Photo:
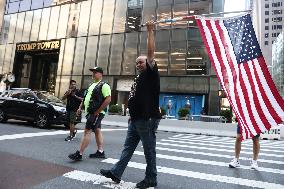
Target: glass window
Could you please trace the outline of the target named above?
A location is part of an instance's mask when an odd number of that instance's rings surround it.
[[[56,34],[58,25],[58,20],[59,16],[60,6],[56,6],[51,8],[51,19],[49,23],[48,32],[47,40],[48,39],[54,39],[56,38]],[[56,19],[53,19],[54,18]]]
[[[186,74],[185,70],[185,66],[186,48],[186,30],[182,29],[175,29],[177,30],[172,30],[171,50],[171,56],[170,54],[171,60],[171,61],[169,69],[169,74],[180,75],[184,75]]]
[[[30,10],[31,4],[31,0],[22,0],[20,3],[20,7],[19,11],[22,12],[20,11],[25,11]]]
[[[268,41],[265,41],[265,45],[268,45]]]
[[[265,18],[265,23],[269,23],[269,18]]]
[[[265,11],[265,15],[269,15],[269,11]]]
[[[35,9],[42,8],[43,6],[43,0],[32,0],[31,8],[32,10]]]
[[[144,0],[143,3],[143,12],[142,23],[144,23],[149,20],[156,20],[156,9],[157,5],[156,1],[152,1]],[[146,27],[140,28],[142,29],[142,31],[146,31]]]
[[[165,1],[159,1],[157,12],[157,20],[167,19],[171,19],[172,18],[172,14],[171,12],[172,8],[172,4],[173,4],[172,0],[167,0]],[[156,28],[161,29],[169,28],[171,27],[171,23],[169,22],[167,23],[162,23],[158,24],[158,27]]]
[[[16,31],[15,36],[15,41],[14,41],[15,43],[20,42],[21,42],[22,36],[23,27],[25,18],[25,12],[21,12],[23,13],[19,13],[18,16]]]
[[[114,11],[114,5],[115,1],[113,0],[104,0],[103,15],[102,14],[101,30],[101,34],[110,34],[112,31],[112,27]]]
[[[11,59],[13,48],[13,44],[7,44],[6,47],[5,55],[2,71],[2,73],[8,73],[10,69]]]
[[[187,16],[188,14],[188,4],[187,0],[182,0],[184,1],[179,1],[179,3],[175,2],[174,6],[173,7],[173,16],[174,18],[177,17]],[[189,21],[177,21],[179,22],[174,22],[173,25],[174,28],[183,28],[187,27],[187,22]],[[190,21],[190,23],[193,23],[193,21]]]
[[[124,34],[113,34],[112,39],[111,52],[110,57],[109,74],[110,75],[120,75],[121,69],[122,56],[123,50]]]
[[[82,75],[83,66],[84,62],[85,49],[86,43],[86,37],[80,37],[82,38],[77,38],[76,45],[75,56],[74,58],[73,71],[72,75]]]
[[[269,30],[269,26],[265,26],[265,30]]]
[[[88,40],[86,53],[86,57],[84,71],[84,75],[91,75],[91,71],[90,73],[89,69],[94,67],[96,64],[96,59],[97,55],[96,57],[97,50],[98,36],[91,36],[93,37],[89,37]]]
[[[268,38],[269,34],[267,33],[265,33],[265,38]]]
[[[32,27],[31,32],[30,41],[37,41],[38,39],[38,35],[40,23],[42,9],[38,9],[40,10],[35,10],[34,13]]]
[[[97,66],[102,67],[104,71],[104,73],[107,73],[108,61],[109,53],[110,43],[110,39],[111,35],[102,35],[100,38],[99,44],[98,55],[97,62]]]
[[[170,32],[169,30],[159,30],[161,31],[156,31],[155,42],[156,46],[155,59],[157,63],[159,70],[160,74],[163,75],[167,75],[168,70],[168,66],[169,60],[168,62],[169,50]]]
[[[44,0],[44,7],[48,7],[52,5],[54,0]]]
[[[62,75],[71,75],[72,66],[73,60],[74,50],[75,42],[75,38],[68,38],[70,39],[66,39],[65,49],[64,54],[63,60]]]
[[[97,35],[99,34],[99,30],[100,26],[99,28],[101,21],[101,15],[102,5],[102,1],[100,0],[93,0],[92,7],[91,11],[92,10],[90,18],[89,35]]]
[[[137,56],[137,49],[138,39],[138,35],[135,31],[135,33],[126,33],[125,48],[124,55],[124,59],[122,69],[123,67],[122,74],[123,75],[135,75],[135,63]]]
[[[25,22],[24,25],[22,38],[22,42],[26,42],[29,41],[30,34],[32,23],[33,15],[33,11],[30,11],[26,12]]]
[[[12,43],[14,42],[15,32],[16,27],[17,19],[18,14],[12,14],[11,16],[9,30],[8,37],[8,41],[6,42],[11,43]]]
[[[61,6],[60,15],[58,23],[57,36],[57,38],[64,38],[66,37],[67,25],[68,21],[69,11],[70,4],[66,4],[68,5],[63,5]]]
[[[2,31],[1,40],[1,44],[3,44],[7,43],[9,31],[10,21],[11,16],[9,15],[5,15],[4,17]]]
[[[47,8],[43,9],[42,13],[42,17],[40,27],[39,36],[39,40],[46,40],[47,37],[48,27],[50,15],[50,8]]]
[[[91,1],[85,1],[84,3],[83,1],[81,5],[80,16],[78,30],[78,36],[87,36],[88,32],[89,18],[90,13]]]
[[[128,0],[119,0],[121,1],[116,1],[115,15],[114,18],[113,33],[121,33],[125,31],[126,17],[127,8],[127,4]]]
[[[136,0],[131,0],[129,2],[128,0],[127,21],[126,31],[128,32],[135,31],[139,31],[140,29],[141,20],[142,8],[142,1]]]
[[[8,12],[9,14],[18,12],[19,8],[19,2],[12,2],[14,3],[9,3],[8,8]]]

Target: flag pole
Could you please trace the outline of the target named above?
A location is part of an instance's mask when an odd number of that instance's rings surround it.
[[[188,20],[193,19],[197,16],[210,16],[214,15],[227,14],[236,13],[249,12],[253,11],[250,9],[249,10],[239,11],[224,12],[214,13],[205,14],[195,15],[191,15],[180,17],[176,17],[172,19],[171,18],[167,19],[158,20],[154,22],[154,24],[165,23],[171,22],[184,21]],[[141,24],[140,27],[143,27],[147,24],[143,23],[145,24]]]

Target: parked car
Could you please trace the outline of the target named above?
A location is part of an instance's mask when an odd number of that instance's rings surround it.
[[[47,92],[37,91],[33,91],[27,88],[16,88],[8,90],[1,93],[0,98],[0,122],[7,122],[8,119],[15,119],[20,120],[27,121],[31,123],[35,123],[36,126],[40,128],[45,128],[52,124],[66,124],[66,109],[64,103],[58,98]]]

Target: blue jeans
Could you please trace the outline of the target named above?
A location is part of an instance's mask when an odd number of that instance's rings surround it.
[[[156,133],[160,119],[151,119],[147,121],[145,120],[138,120],[129,122],[127,134],[122,153],[120,159],[114,166],[111,170],[112,174],[116,176],[116,177],[120,179],[137,146],[141,139],[144,150],[144,153],[147,165],[146,167],[145,178],[151,181],[156,181],[157,177],[156,158]]]

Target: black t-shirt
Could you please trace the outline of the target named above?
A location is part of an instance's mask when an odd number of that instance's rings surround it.
[[[75,89],[73,93],[72,91],[67,97],[67,101],[66,110],[69,111],[77,111],[80,105],[81,101],[80,99],[79,101],[79,99],[75,97],[75,95],[79,97],[82,97],[83,99],[83,95],[81,91],[77,89]]]
[[[147,120],[150,118],[156,118],[160,119],[161,118],[159,110],[159,105],[160,83],[160,77],[158,72],[158,68],[156,64],[155,64],[152,69],[147,62],[147,69],[141,73],[135,78],[134,83],[131,88],[128,101],[128,106],[131,119],[134,120],[142,119]]]

